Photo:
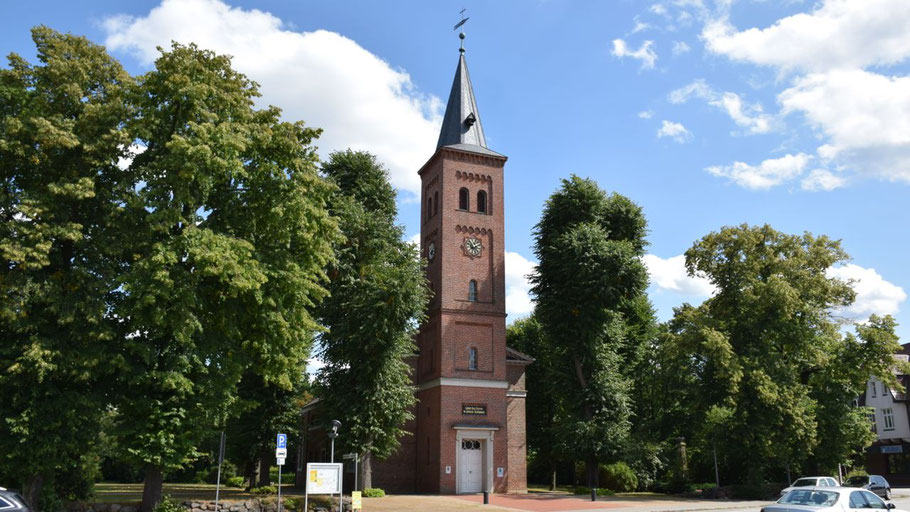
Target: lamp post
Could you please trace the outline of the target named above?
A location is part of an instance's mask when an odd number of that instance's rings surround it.
[[[331,441],[331,445],[330,462],[334,464],[334,445],[335,439],[338,435],[338,430],[341,426],[341,422],[337,420],[331,420],[331,427],[328,436]],[[340,512],[343,508],[343,491],[339,495],[339,505],[338,509]],[[343,479],[343,471],[341,476]]]

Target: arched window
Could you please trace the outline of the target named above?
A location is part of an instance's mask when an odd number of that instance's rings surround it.
[[[471,301],[477,301],[477,283],[474,279],[469,282],[469,296],[468,300]]]
[[[459,209],[464,210],[469,210],[469,191],[465,188],[461,188],[459,192]]]
[[[431,216],[433,211],[433,201],[432,197],[427,199],[426,217],[428,220]]]
[[[477,349],[471,346],[469,353],[469,370],[477,370],[478,366],[477,365]]]
[[[434,193],[434,208],[433,212],[434,216],[438,211],[439,203],[438,191]]]
[[[487,213],[487,196],[486,192],[481,190],[477,194],[477,211],[481,213]]]

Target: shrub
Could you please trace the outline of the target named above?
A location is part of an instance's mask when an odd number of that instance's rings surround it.
[[[572,489],[574,494],[586,495],[590,495],[591,491],[591,488],[583,486],[576,486]],[[598,488],[596,493],[600,496],[612,496],[616,493],[610,489],[606,488]]]
[[[384,497],[386,494],[384,490],[380,488],[367,488],[363,490],[362,496],[369,498],[377,498]]]
[[[237,488],[243,487],[244,481],[244,477],[240,476],[235,476],[227,479],[225,483],[227,486],[234,487],[239,487]]]
[[[277,494],[277,487],[272,485],[268,485],[270,486],[265,486],[253,488],[250,491],[251,494],[256,495],[266,495]]]
[[[633,492],[638,486],[638,479],[633,470],[625,462],[619,462],[607,465],[602,465],[600,469],[600,485],[617,492]]]
[[[291,472],[282,472],[281,479],[283,484],[295,484],[295,473]],[[278,481],[278,467],[273,467],[269,469],[270,482],[277,483]]]
[[[845,480],[855,476],[868,476],[868,473],[862,468],[855,468],[857,469],[853,469],[845,475]]]
[[[302,509],[303,502],[297,499],[293,498],[286,498],[282,500],[283,510],[292,511],[297,511]]]
[[[186,512],[176,501],[171,499],[168,495],[162,496],[162,501],[157,504],[153,511],[156,512]]]

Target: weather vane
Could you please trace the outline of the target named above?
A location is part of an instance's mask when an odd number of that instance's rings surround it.
[[[467,10],[463,8],[460,12],[462,19],[455,25],[453,30],[457,30],[460,26],[461,27],[468,21],[469,17],[465,17],[463,13]],[[461,40],[461,44],[460,51],[464,53],[464,44],[465,34],[463,30],[459,35]]]

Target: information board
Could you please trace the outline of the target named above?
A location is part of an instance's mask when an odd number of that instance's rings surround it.
[[[340,494],[342,482],[342,463],[308,463],[306,472],[307,476],[306,490],[308,494]]]

